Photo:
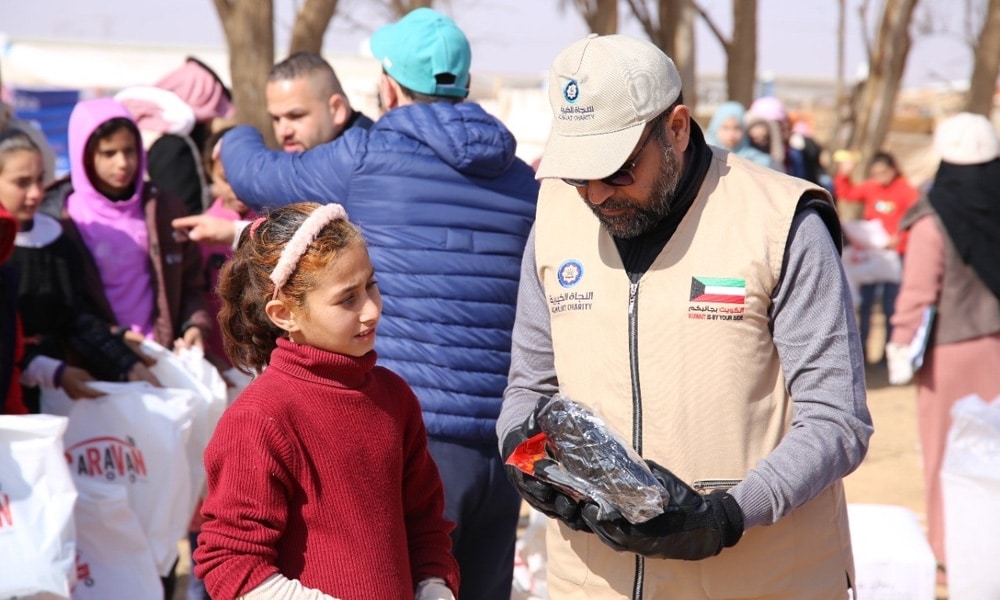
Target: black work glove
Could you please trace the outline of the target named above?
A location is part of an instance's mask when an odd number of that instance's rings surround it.
[[[603,542],[617,551],[626,551],[653,558],[698,560],[716,555],[724,548],[734,546],[742,536],[744,524],[742,511],[733,497],[720,489],[706,496],[701,495],[671,473],[652,461],[646,461],[652,472],[668,490],[670,499],[662,514],[641,524],[631,524],[615,510],[599,519],[597,505],[587,502],[582,509],[582,518]]]
[[[581,503],[552,485],[525,473],[515,466],[504,464],[508,478],[528,504],[547,516],[561,520],[571,528],[578,531],[590,531],[589,525],[581,518]],[[537,415],[548,402],[548,398],[539,398],[536,407],[525,423],[511,431],[505,438],[502,445],[503,458],[505,462],[519,445],[542,431],[537,422]],[[555,461],[548,459],[542,459],[535,464],[536,470],[556,467]]]

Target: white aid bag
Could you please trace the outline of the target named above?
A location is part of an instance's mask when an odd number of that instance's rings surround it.
[[[77,583],[72,592],[72,600],[130,600],[140,598],[162,598],[163,587],[148,541],[138,518],[130,506],[127,487],[88,478],[81,480],[75,514],[78,541],[77,546]]]
[[[227,388],[228,404],[231,405],[236,399],[251,382],[253,377],[236,369],[233,366],[222,373],[231,386]]]
[[[205,482],[204,451],[219,420],[227,405],[227,387],[225,381],[215,367],[205,359],[203,350],[197,347],[180,349],[176,354],[152,341],[147,340],[142,343],[142,350],[157,361],[150,369],[164,387],[189,390],[195,398],[190,437],[186,448],[192,481],[193,503],[197,501]]]
[[[951,409],[952,421],[941,471],[945,524],[945,538],[949,599],[954,600],[974,600],[1000,598],[1000,522],[993,514],[996,506],[1000,506],[1000,397],[989,404],[975,394],[959,400]]]
[[[68,426],[64,437],[65,451],[71,474],[79,488],[85,488],[89,479],[110,482],[127,488],[129,502],[144,531],[159,574],[166,577],[178,556],[177,542],[185,536],[194,505],[190,469],[186,452],[195,400],[188,390],[153,387],[145,382],[123,383],[96,382],[89,384],[107,395],[97,398],[72,402]],[[115,539],[105,539],[101,543],[114,544]]]
[[[69,598],[75,575],[76,536],[73,513],[77,495],[63,452],[63,434],[67,426],[67,418],[48,415],[20,415],[16,416],[0,416],[0,598]]]

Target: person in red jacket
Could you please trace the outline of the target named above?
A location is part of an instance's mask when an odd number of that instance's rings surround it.
[[[876,220],[881,223],[889,237],[887,248],[895,249],[901,258],[905,251],[907,233],[900,231],[900,223],[904,215],[917,201],[919,193],[901,174],[894,156],[886,152],[880,152],[873,157],[868,168],[868,179],[859,184],[854,184],[849,176],[856,166],[852,159],[840,161],[834,181],[835,196],[839,202],[863,203],[862,219],[867,220]],[[899,279],[893,281],[882,281],[865,284],[860,287],[859,328],[863,347],[867,348],[872,309],[877,298],[881,298],[882,310],[886,320],[885,335],[882,345],[890,338],[892,327],[890,322],[899,290]]]
[[[13,272],[2,267],[12,253],[17,232],[17,221],[6,209],[0,206],[0,414],[24,414],[28,412],[22,400],[19,363],[23,353],[23,343],[18,315],[16,298],[17,290]]]
[[[340,204],[297,203],[276,209],[245,228],[233,258],[221,270],[218,292],[223,303],[219,317],[226,351],[235,366],[246,373],[260,373],[223,415],[205,452],[208,492],[202,510],[204,521],[195,554],[195,571],[214,600],[235,598],[453,600],[459,587],[459,568],[451,553],[451,523],[443,518],[444,494],[440,476],[429,452],[420,406],[412,390],[399,376],[376,364],[374,346],[382,305],[367,247]]]

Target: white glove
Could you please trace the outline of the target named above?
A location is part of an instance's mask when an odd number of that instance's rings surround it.
[[[444,580],[440,578],[429,578],[420,582],[416,589],[415,600],[455,600],[454,594],[447,586]]]
[[[891,385],[904,385],[910,382],[913,378],[914,373],[912,363],[909,356],[909,347],[891,342],[885,346],[885,352],[888,371],[888,380]]]

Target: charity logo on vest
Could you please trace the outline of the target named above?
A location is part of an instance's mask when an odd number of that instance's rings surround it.
[[[746,293],[745,279],[714,277],[692,277],[689,297],[688,318],[699,320],[726,321],[742,321],[745,309],[744,305]]]
[[[81,441],[66,449],[65,455],[71,471],[76,477],[101,478],[111,482],[126,479],[129,483],[134,483],[141,478],[145,480],[147,476],[147,468],[142,451],[138,448],[134,439],[130,436],[125,440],[106,436]]]
[[[568,291],[558,294],[549,295],[548,299],[551,314],[568,311],[591,310],[594,291]],[[583,278],[584,270],[582,263],[575,259],[570,259],[561,263],[556,272],[557,281],[562,288],[567,289],[577,286]]]

